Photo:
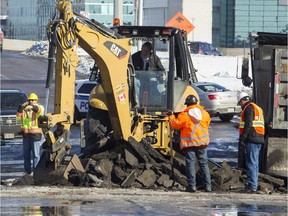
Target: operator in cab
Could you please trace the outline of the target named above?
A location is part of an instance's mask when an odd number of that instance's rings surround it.
[[[161,62],[159,57],[155,54],[153,52],[153,48],[151,43],[149,42],[145,42],[142,46],[140,51],[137,52],[132,55],[132,59],[135,70],[150,71],[165,71],[165,70]]]
[[[166,103],[166,74],[165,69],[162,64],[159,57],[153,53],[153,45],[149,42],[145,42],[142,46],[140,51],[137,52],[132,55],[132,59],[134,67],[136,71],[136,82],[135,80],[136,98],[137,104],[141,106],[148,106],[146,105],[155,106],[159,106]]]
[[[28,98],[28,101],[23,103],[24,104],[19,105],[16,115],[17,119],[21,121],[21,132],[23,136],[23,145],[24,165],[24,169],[27,174],[32,174],[31,163],[31,151],[33,158],[33,171],[40,159],[40,141],[42,137],[42,129],[38,127],[38,118],[44,114],[44,107],[38,103],[38,97],[35,93],[31,93]]]

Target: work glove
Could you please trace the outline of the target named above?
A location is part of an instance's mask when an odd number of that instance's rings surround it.
[[[17,111],[17,112],[22,113],[24,109],[21,104],[20,106],[19,104]]]
[[[29,105],[29,102],[25,102],[20,106],[24,107],[22,108],[25,109],[25,107]]]
[[[170,109],[167,113],[167,116],[169,116],[173,115],[173,113]]]
[[[39,111],[39,107],[35,105],[33,105],[32,110],[33,112],[37,113]]]
[[[24,102],[23,104],[19,105],[17,112],[23,112],[23,111],[28,104],[29,106],[29,102]]]

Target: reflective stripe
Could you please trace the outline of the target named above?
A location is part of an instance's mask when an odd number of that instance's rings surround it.
[[[32,119],[31,126],[34,127],[32,126],[37,126],[37,122],[38,123],[36,119],[36,113],[32,112]]]
[[[203,146],[208,145],[210,140],[209,139],[209,135],[199,123],[191,118],[190,118],[191,120],[194,124],[194,126],[191,132],[190,137],[182,137],[181,139],[180,146],[181,150],[183,148],[192,147]],[[200,136],[195,134],[197,129],[201,131],[202,133],[202,135]]]
[[[21,131],[26,134],[31,134],[42,133],[42,130],[39,128],[29,128],[31,129],[22,128]]]
[[[252,121],[252,127],[263,127],[264,128],[265,124],[264,126],[264,122],[256,121]],[[239,128],[244,128],[245,122],[240,122]]]

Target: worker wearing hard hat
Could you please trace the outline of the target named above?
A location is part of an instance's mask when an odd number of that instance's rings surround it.
[[[44,114],[44,107],[38,103],[38,97],[35,93],[31,93],[28,98],[28,101],[23,103],[24,104],[19,105],[17,112],[17,119],[21,121],[21,130],[23,137],[23,143],[24,165],[24,169],[26,173],[31,174],[32,171],[31,166],[31,151],[33,156],[33,171],[40,159],[40,142],[42,135],[42,130],[38,126],[38,118]]]
[[[208,165],[207,151],[207,147],[209,143],[209,133],[208,128],[211,120],[210,116],[207,111],[204,110],[204,107],[198,104],[198,99],[193,95],[188,95],[185,101],[186,109],[178,115],[177,119],[170,110],[167,114],[169,117],[169,121],[172,128],[177,129],[181,131],[180,138],[181,138],[180,145],[180,149],[184,152],[185,156],[186,166],[186,174],[188,186],[186,189],[187,192],[196,192],[196,175],[195,162],[197,158],[201,172],[204,182],[204,188],[206,192],[211,192],[211,180],[210,171]]]
[[[256,192],[258,188],[258,182],[259,162],[259,158],[262,146],[264,143],[264,133],[265,133],[263,112],[261,108],[251,101],[250,96],[244,92],[240,92],[237,95],[238,106],[239,104],[241,106],[242,110],[239,129],[240,129],[239,144],[247,150],[242,153],[246,153],[245,158],[246,162],[247,176],[247,183],[246,192]]]
[[[133,65],[136,70],[151,71],[165,71],[165,70],[161,62],[159,57],[155,54],[153,52],[153,47],[151,43],[149,42],[145,42],[142,46],[140,51],[137,52],[132,55],[132,59]]]

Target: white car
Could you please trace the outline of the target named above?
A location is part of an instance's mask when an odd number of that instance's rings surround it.
[[[89,106],[89,101],[88,103],[90,93],[92,90],[97,84],[95,81],[90,81],[87,79],[85,80],[76,80],[75,87],[75,104],[74,117],[74,121],[79,121],[83,118],[86,118]]]
[[[195,89],[199,96],[200,100],[200,105],[204,106],[207,111],[210,115],[212,117],[218,117],[224,122],[229,122],[233,117],[241,112],[241,107],[237,105],[237,98],[236,96],[237,92],[233,91],[232,91],[218,84],[210,82],[199,82],[197,83],[193,83],[192,86]]]

